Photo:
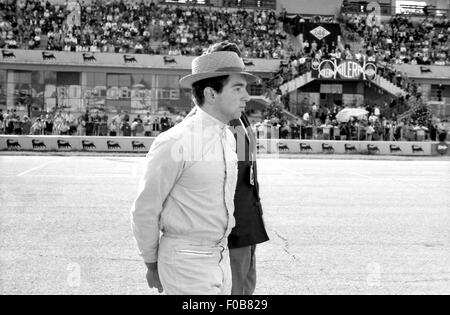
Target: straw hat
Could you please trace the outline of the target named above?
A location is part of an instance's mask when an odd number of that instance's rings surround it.
[[[236,74],[242,74],[250,84],[259,80],[257,76],[244,71],[245,67],[243,60],[235,52],[227,51],[217,51],[197,57],[192,62],[192,74],[184,77],[180,79],[180,84],[182,88],[191,88],[194,83],[204,79],[221,76]]]

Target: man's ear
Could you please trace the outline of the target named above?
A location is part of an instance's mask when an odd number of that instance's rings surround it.
[[[207,101],[209,103],[214,103],[216,96],[216,91],[214,91],[214,89],[210,87],[206,87],[203,92],[204,93],[205,101]]]

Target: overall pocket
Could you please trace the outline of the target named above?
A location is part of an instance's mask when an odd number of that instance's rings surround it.
[[[200,256],[210,257],[214,255],[212,254],[214,253],[206,251],[188,250],[179,249],[174,251],[177,253],[183,255]]]

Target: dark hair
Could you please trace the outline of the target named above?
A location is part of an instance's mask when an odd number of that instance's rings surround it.
[[[192,86],[192,90],[193,96],[198,106],[203,106],[204,104],[205,99],[204,94],[204,89],[208,87],[212,88],[212,89],[218,93],[221,93],[229,78],[228,74],[227,76],[222,76],[211,78],[206,79],[195,82]]]
[[[192,89],[193,96],[198,106],[203,106],[205,101],[204,96],[204,89],[209,87],[218,93],[221,93],[229,78],[229,74],[225,76],[222,76],[205,79],[194,83],[193,82]],[[205,54],[215,53],[213,52],[228,51],[235,52],[241,58],[241,53],[238,47],[235,43],[231,43],[227,41],[223,41],[212,45],[208,48]]]

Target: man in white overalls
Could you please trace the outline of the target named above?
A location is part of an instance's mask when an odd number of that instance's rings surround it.
[[[231,274],[227,238],[235,224],[234,214],[234,199],[237,177],[237,160],[235,139],[228,127],[228,121],[239,118],[250,98],[246,89],[248,83],[258,80],[252,74],[244,72],[244,62],[235,52],[223,51],[208,53],[194,59],[192,63],[192,74],[182,78],[180,82],[182,88],[192,88],[194,100],[199,109],[194,114],[156,138],[146,158],[146,168],[139,188],[138,195],[132,207],[132,226],[137,245],[147,267],[147,279],[149,286],[167,294],[195,295],[200,294],[231,294]]]

